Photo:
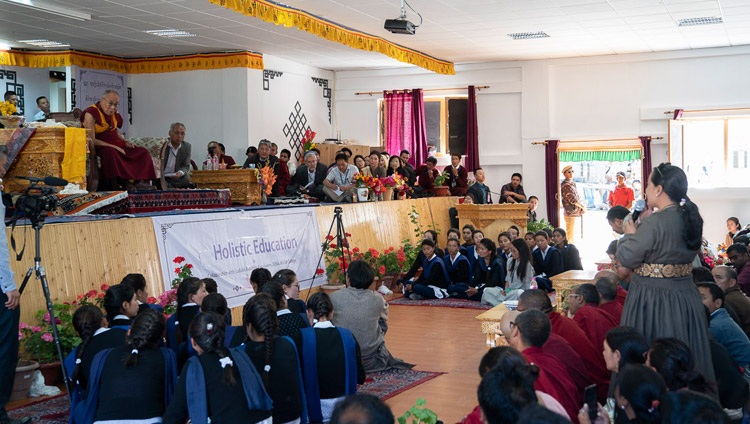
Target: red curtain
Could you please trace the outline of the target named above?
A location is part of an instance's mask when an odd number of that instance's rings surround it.
[[[386,151],[392,155],[399,155],[402,149],[410,149],[412,137],[412,95],[404,91],[397,91],[384,91],[385,110],[386,116],[385,125]]]
[[[642,160],[641,164],[642,168],[642,175],[643,179],[641,183],[643,193],[645,194],[645,189],[648,183],[650,175],[653,169],[651,157],[651,136],[641,136],[639,137],[642,148]]]
[[[409,161],[415,168],[424,163],[428,156],[426,124],[423,95],[422,89],[412,89],[411,112],[411,118],[412,136],[409,150],[411,153]]]
[[[468,89],[467,116],[466,154],[465,166],[469,172],[473,172],[476,168],[480,167],[478,143],[478,124],[477,115],[476,92],[475,86],[471,85]]]
[[[545,182],[546,194],[547,215],[549,223],[555,227],[560,227],[559,214],[560,206],[558,197],[560,176],[558,168],[558,155],[557,150],[560,140],[546,140],[545,153],[545,172],[546,178]]]

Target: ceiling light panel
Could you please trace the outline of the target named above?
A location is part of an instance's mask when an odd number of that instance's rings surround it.
[[[542,38],[549,38],[549,35],[542,31],[538,31],[534,32],[527,32],[511,33],[506,35],[515,40],[535,39]]]
[[[678,27],[692,26],[707,25],[724,23],[722,17],[708,16],[707,17],[703,17],[680,19],[677,21]]]
[[[191,37],[195,37],[196,35],[186,31],[173,29],[164,29],[160,30],[148,30],[143,32],[157,36],[167,38],[178,38]]]
[[[18,42],[44,48],[53,48],[70,47],[70,45],[65,43],[43,39],[32,39],[30,40],[19,40]]]

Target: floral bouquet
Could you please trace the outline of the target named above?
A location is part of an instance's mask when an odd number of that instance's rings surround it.
[[[177,305],[177,290],[182,280],[188,277],[192,277],[192,272],[193,264],[187,263],[185,258],[181,256],[177,256],[173,260],[174,263],[178,265],[174,270],[176,276],[171,283],[171,289],[164,292],[159,296],[158,303],[163,309],[165,315],[171,315],[176,311]]]
[[[264,187],[264,191],[267,196],[271,195],[273,189],[273,185],[276,183],[277,177],[273,169],[268,165],[256,170],[256,176],[260,185]]]
[[[18,112],[17,111],[17,106],[9,101],[2,101],[4,102],[0,102],[0,116],[9,116],[13,115]]]
[[[361,188],[364,187],[368,187],[372,183],[373,177],[371,176],[360,173],[359,173],[354,176],[353,180],[356,186]]]
[[[78,307],[86,305],[93,305],[103,309],[103,300],[105,293],[110,287],[105,283],[100,285],[100,290],[93,289],[85,293],[78,294],[75,300],[73,300],[72,305]]]
[[[50,363],[60,361],[54,341],[49,312],[44,308],[36,313],[37,325],[31,325],[24,323],[19,323],[19,339],[23,352],[22,357],[38,361],[40,363]],[[72,303],[53,303],[54,317],[64,356],[71,352],[81,341],[78,337],[72,324],[72,319],[74,310]]]
[[[301,141],[302,143],[302,149],[303,153],[311,150],[317,146],[313,141],[317,133],[308,128],[305,133]]]

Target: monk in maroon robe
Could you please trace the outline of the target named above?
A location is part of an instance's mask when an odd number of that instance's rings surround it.
[[[536,309],[546,313],[551,323],[551,329],[552,333],[560,336],[573,346],[583,361],[589,377],[593,383],[597,384],[597,397],[600,402],[605,403],[611,376],[611,372],[607,370],[603,355],[603,345],[597,349],[577,324],[571,319],[553,310],[551,303],[547,294],[540,290],[527,290],[519,297],[518,310]]]
[[[144,189],[150,187],[150,181],[156,178],[152,157],[147,149],[141,147],[137,147],[131,142],[126,141],[118,130],[122,127],[123,117],[116,111],[119,104],[119,94],[112,90],[107,90],[100,101],[90,106],[84,110],[80,118],[83,125],[87,130],[87,135],[93,142],[93,146],[100,161],[101,173],[105,179],[114,180],[134,181],[138,182],[135,188]],[[90,191],[95,191],[97,187],[89,187]],[[97,164],[92,164],[92,169]]]
[[[575,287],[569,296],[568,301],[573,319],[587,336],[596,349],[602,349],[608,331],[617,326],[616,320],[608,313],[599,308],[600,297],[596,288],[593,284],[587,283]]]
[[[560,402],[573,422],[578,422],[577,417],[578,411],[583,402],[583,394],[577,387],[568,371],[558,358],[544,351],[543,346],[548,341],[551,331],[550,321],[544,313],[538,310],[530,309],[517,316],[511,330],[509,341],[511,346],[520,352],[530,364],[534,364],[541,369],[535,384],[536,389],[548,394]]]

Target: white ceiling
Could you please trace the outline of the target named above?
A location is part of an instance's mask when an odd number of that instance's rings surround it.
[[[750,0],[409,0],[410,4],[423,15],[425,21],[414,36],[390,34],[383,29],[383,20],[400,15],[400,0],[287,0],[286,4],[329,20],[454,63],[464,63],[603,55],[730,46],[750,44]],[[94,19],[83,22],[0,2],[0,41],[17,48],[33,48],[17,41],[42,38],[69,44],[74,49],[125,57],[153,56],[234,50],[250,50],[326,69],[338,70],[397,67],[406,65],[383,55],[353,49],[296,29],[276,26],[201,0],[44,0],[48,3],[91,14]],[[698,17],[723,17],[722,24],[678,28],[675,20]],[[188,31],[197,35],[189,38],[167,39],[141,32],[147,30],[171,28]],[[543,31],[551,36],[543,39],[512,40],[507,33]],[[408,18],[416,24],[420,19],[409,10]]]

